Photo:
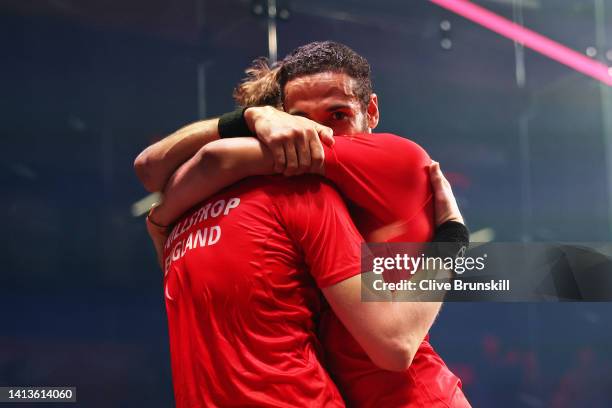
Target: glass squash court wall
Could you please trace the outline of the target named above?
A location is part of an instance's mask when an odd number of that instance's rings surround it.
[[[76,385],[82,406],[168,406],[172,400],[167,331],[159,272],[140,217],[132,216],[132,205],[147,195],[133,175],[132,160],[144,147],[185,124],[232,109],[231,91],[252,59],[268,52],[267,21],[253,12],[251,1],[137,1],[115,6],[95,1],[34,2],[6,1],[0,9],[2,150],[0,171],[4,233],[0,239],[3,262],[0,275],[0,385]],[[330,39],[346,43],[369,59],[381,111],[380,131],[396,133],[419,142],[437,160],[452,183],[469,226],[482,241],[607,241],[611,240],[612,106],[610,87],[429,2],[316,0],[290,2],[288,19],[277,23],[278,52],[281,57],[297,46],[310,41]],[[475,407],[602,407],[611,405],[612,331],[607,318],[612,309],[608,303],[522,304],[446,304],[431,333],[433,345],[463,380],[465,391]],[[606,0],[480,0],[475,3],[607,65],[612,65],[612,4]]]

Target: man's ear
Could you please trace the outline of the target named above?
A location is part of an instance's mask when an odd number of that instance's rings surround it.
[[[367,115],[368,127],[373,130],[378,124],[380,116],[378,106],[378,99],[376,94],[372,92],[367,108]]]

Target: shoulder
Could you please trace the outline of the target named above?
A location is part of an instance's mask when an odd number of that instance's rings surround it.
[[[260,202],[267,202],[271,207],[284,208],[300,203],[300,206],[314,203],[317,208],[330,201],[332,202],[340,200],[340,196],[335,187],[331,182],[319,175],[306,175],[287,177],[280,175],[262,176],[250,177],[233,185],[225,191],[245,197],[249,197]]]
[[[336,194],[335,187],[326,179],[321,176],[308,174],[299,176],[288,177],[282,176],[271,176],[267,177],[267,183],[262,186],[269,195],[274,197],[283,196],[296,196],[319,195],[331,195]]]
[[[408,152],[409,153],[416,156],[425,156],[429,157],[427,153],[424,148],[414,141],[406,137],[405,137],[390,133],[375,133],[371,135],[374,140],[382,144],[386,145],[390,145],[394,147],[402,150],[402,153]]]
[[[390,133],[363,133],[354,135],[340,136],[336,138],[335,150],[345,150],[359,152],[365,149],[372,152],[384,152],[390,154],[398,153],[399,150],[402,154],[409,153],[418,156],[429,156],[424,148],[414,141],[405,137]]]
[[[408,169],[419,169],[430,164],[431,159],[427,152],[417,143],[409,139],[390,133],[372,133],[338,137],[334,146],[334,160],[329,161],[329,166],[325,169],[333,172],[337,167],[340,172],[344,167],[361,168],[363,173],[366,169],[384,169],[389,172],[398,171],[404,172]]]

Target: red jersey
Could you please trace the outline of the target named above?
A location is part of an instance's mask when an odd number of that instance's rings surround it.
[[[336,184],[347,200],[355,223],[368,242],[422,242],[431,241],[434,230],[433,196],[429,176],[430,156],[419,146],[410,140],[391,134],[357,134],[348,136],[336,137],[336,144],[331,148],[325,147],[325,176]],[[470,407],[462,392],[460,380],[447,367],[429,343],[427,336],[420,346],[408,370],[404,372],[392,372],[381,369],[372,363],[366,353],[334,314],[329,310],[322,321],[320,335],[326,354],[326,363],[348,406],[363,407],[387,406],[392,407]]]
[[[167,310],[175,401],[178,407],[252,406],[293,407],[301,406],[342,407],[345,403],[320,361],[321,348],[317,337],[315,320],[321,311],[320,287],[332,285],[359,273],[361,237],[351,221],[344,203],[335,190],[321,177],[304,176],[299,178],[261,177],[248,179],[225,190],[205,202],[180,220],[166,242],[164,268],[165,301]]]

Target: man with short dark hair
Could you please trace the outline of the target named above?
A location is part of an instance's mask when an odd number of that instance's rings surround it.
[[[284,58],[280,67],[278,80],[281,100],[285,100],[285,87],[290,80],[302,76],[317,74],[323,72],[341,72],[346,74],[354,80],[353,91],[357,99],[362,102],[365,109],[370,101],[370,96],[373,92],[371,77],[371,69],[367,60],[345,45],[329,41],[324,42],[313,42],[297,48]]]

